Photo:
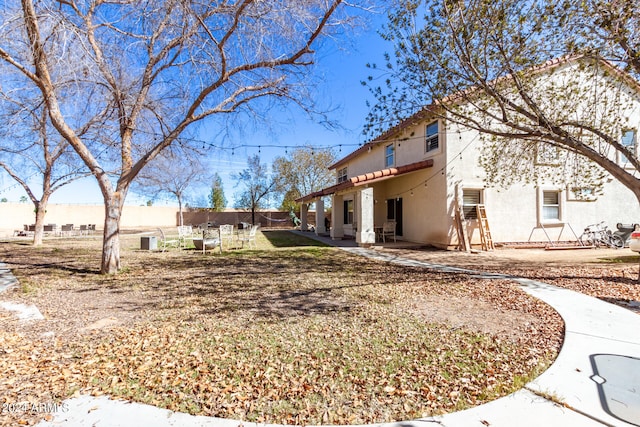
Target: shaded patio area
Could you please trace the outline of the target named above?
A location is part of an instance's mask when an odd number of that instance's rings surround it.
[[[359,246],[355,239],[347,236],[340,239],[332,239],[330,235],[326,233],[317,234],[312,231],[308,231],[292,230],[291,232],[305,237],[319,241],[329,246],[342,247],[357,247]],[[375,249],[419,249],[428,247],[430,246],[420,243],[410,242],[397,239],[396,243],[392,241],[384,242],[378,242],[371,244],[370,248]]]

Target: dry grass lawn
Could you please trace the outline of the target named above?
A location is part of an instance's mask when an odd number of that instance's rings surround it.
[[[522,292],[511,283],[391,265],[360,258],[281,230],[259,233],[257,250],[239,249],[204,255],[194,250],[172,250],[165,253],[140,251],[139,235],[123,236],[123,272],[115,276],[99,275],[100,238],[51,239],[38,249],[17,241],[0,243],[0,261],[5,262],[19,279],[19,285],[0,296],[0,300],[36,304],[46,320],[24,323],[0,309],[0,395],[5,402],[57,402],[75,394],[102,394],[196,414],[263,422],[306,424],[355,424],[410,419],[472,407],[515,391],[546,368],[554,360],[562,340],[562,321],[552,309]],[[0,421],[31,423],[48,415],[29,411],[4,413]]]

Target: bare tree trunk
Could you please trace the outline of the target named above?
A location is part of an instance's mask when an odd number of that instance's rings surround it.
[[[181,196],[178,196],[177,199],[178,199],[179,207],[179,226],[183,226],[183,213]]]
[[[116,274],[120,268],[120,244],[119,240],[120,226],[120,221],[125,198],[121,191],[115,191],[110,198],[105,198],[105,218],[103,238],[102,259],[100,272],[103,274]]]
[[[46,209],[48,202],[48,197],[50,197],[46,194],[42,196],[41,200],[34,203],[35,209],[35,225],[33,245],[38,246],[42,245],[43,241],[43,235],[44,221],[46,213]]]
[[[43,209],[41,209],[40,203],[35,205],[35,226],[33,244],[34,246],[38,246],[42,245],[43,241],[43,235],[44,219],[45,213]]]

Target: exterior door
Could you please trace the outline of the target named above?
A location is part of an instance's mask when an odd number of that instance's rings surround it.
[[[401,236],[403,235],[403,224],[402,217],[403,219],[402,206],[402,198],[387,199],[387,220],[392,221],[396,221],[396,235]]]

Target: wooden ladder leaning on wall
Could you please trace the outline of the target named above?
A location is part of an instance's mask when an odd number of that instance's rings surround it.
[[[471,251],[471,247],[468,235],[466,231],[465,224],[464,212],[462,208],[456,200],[455,207],[454,217],[454,221],[456,225],[456,229],[458,237],[458,248],[460,251],[469,252]]]
[[[481,241],[483,250],[488,251],[494,250],[494,245],[489,226],[485,207],[482,203],[476,206],[477,214],[477,218],[479,222],[480,230]]]

